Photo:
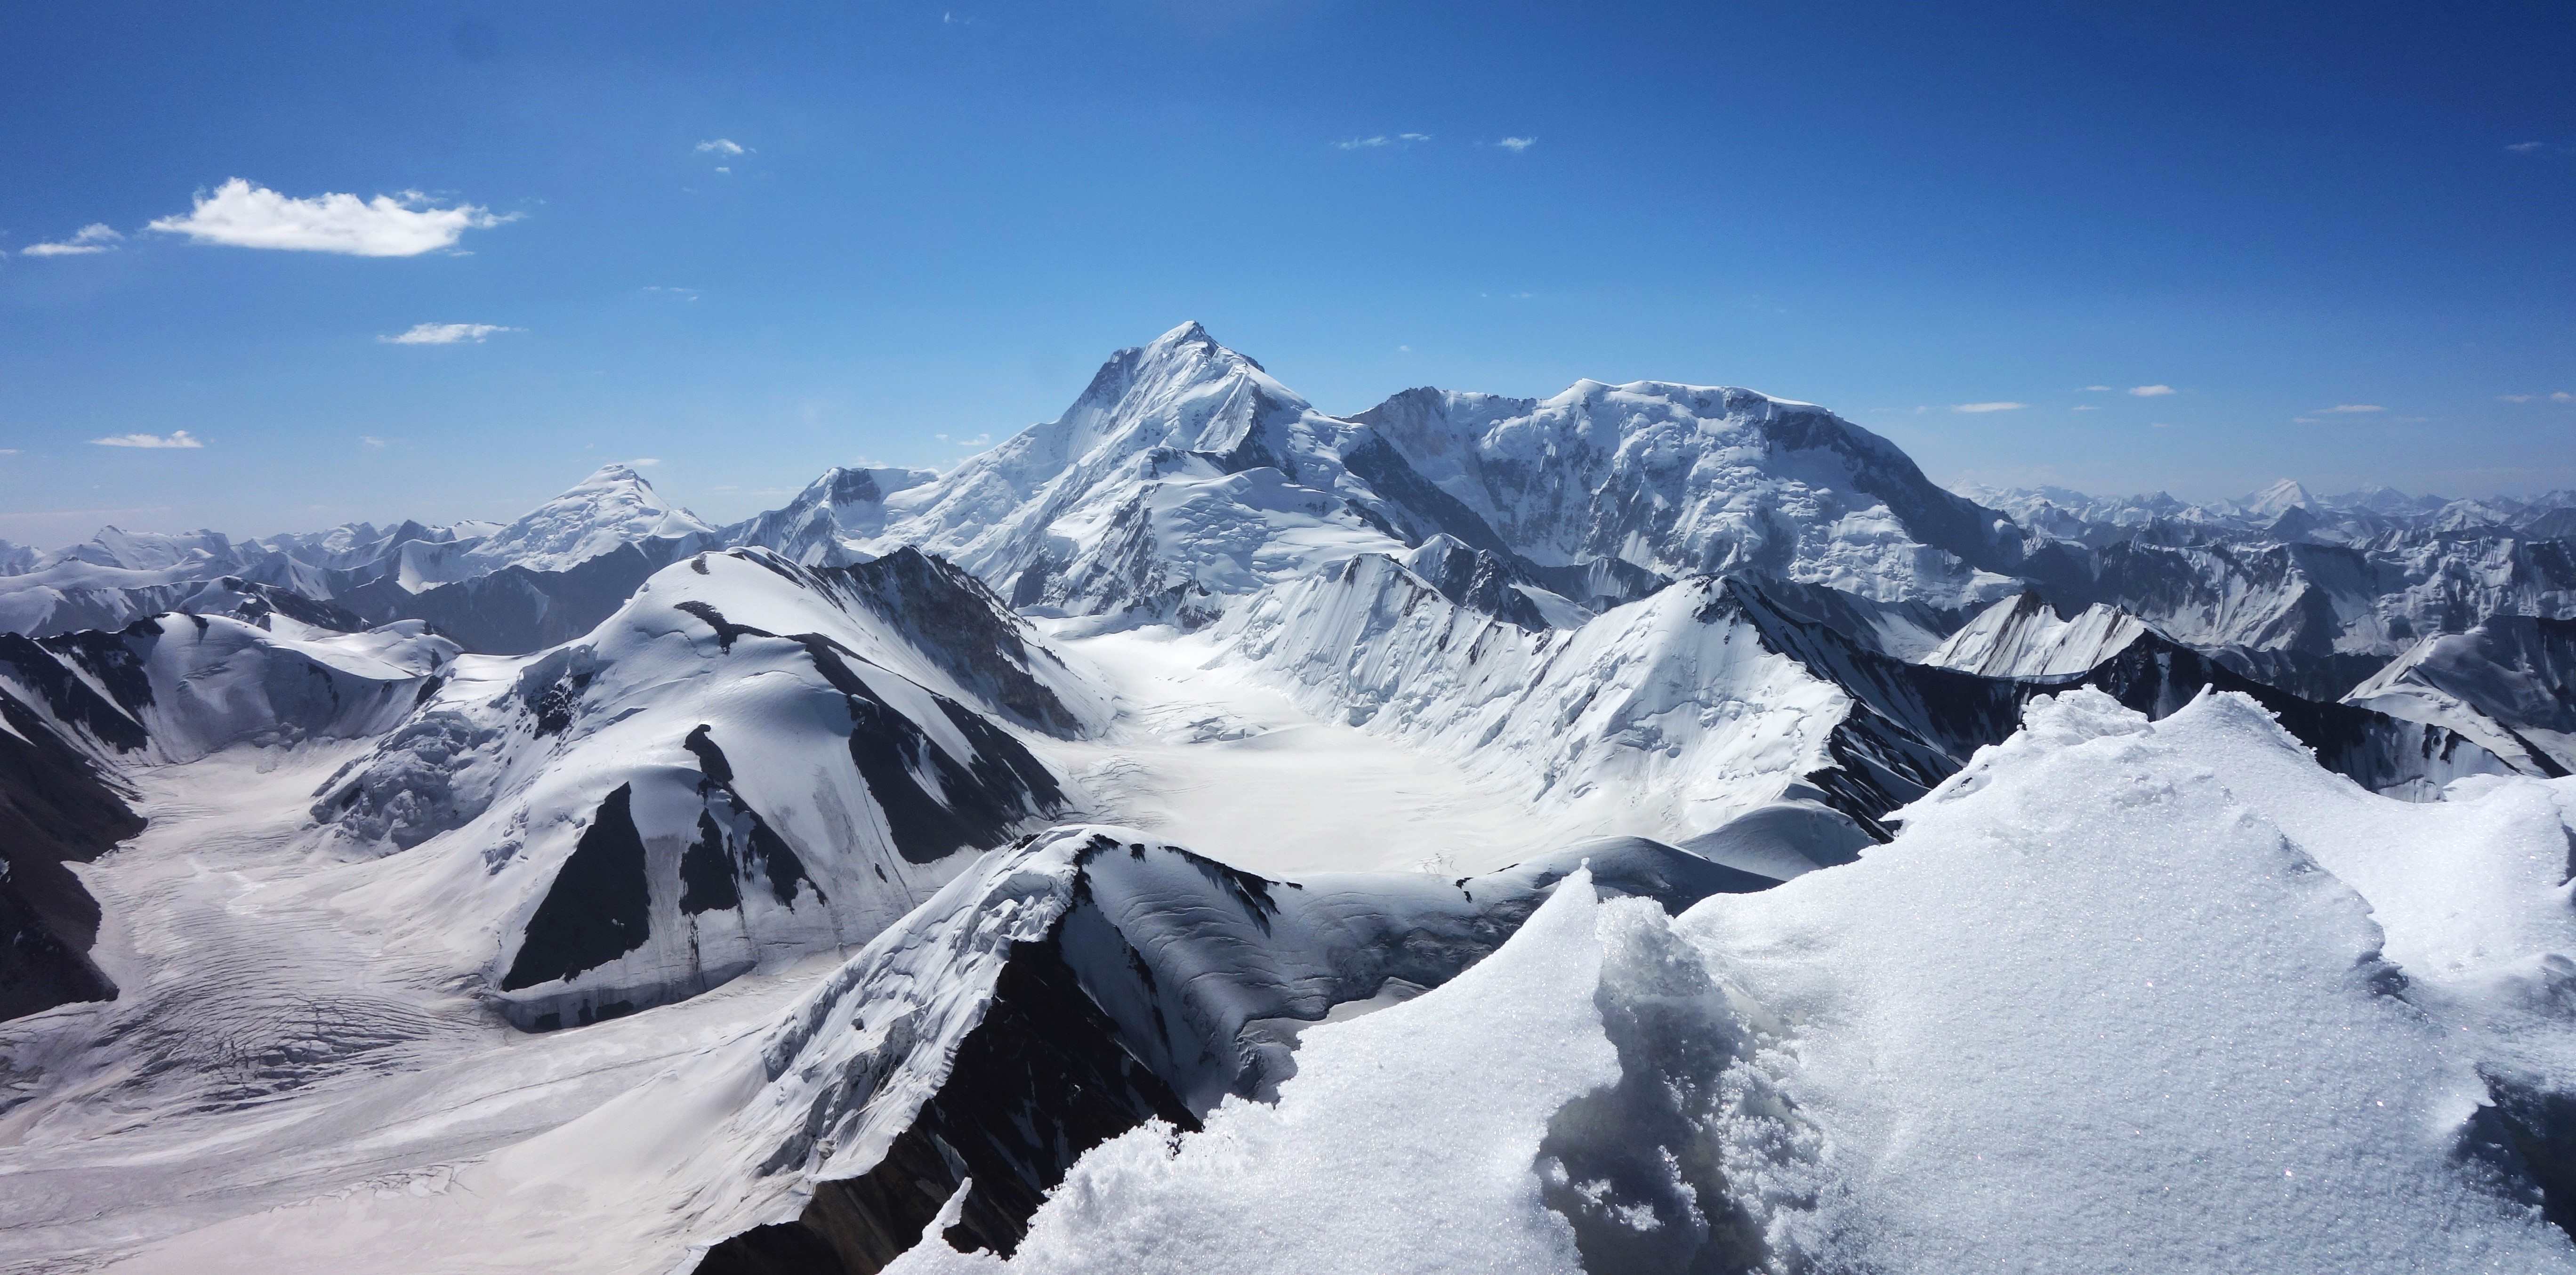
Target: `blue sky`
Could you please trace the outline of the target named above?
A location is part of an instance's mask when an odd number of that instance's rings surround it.
[[[510,517],[608,459],[648,458],[664,492],[716,519],[765,508],[833,462],[942,464],[1064,407],[1106,353],[1194,317],[1329,411],[1356,411],[1414,384],[1545,395],[1580,377],[1734,383],[1824,404],[1899,441],[1938,479],[2232,495],[2278,477],[2478,495],[2576,485],[2576,15],[2566,4],[2424,5],[1406,5],[1246,0],[954,4],[22,6],[0,49],[0,539],[51,545],[118,525],[259,534],[363,518]],[[99,445],[186,433],[196,448]],[[313,242],[390,256],[241,246]]]

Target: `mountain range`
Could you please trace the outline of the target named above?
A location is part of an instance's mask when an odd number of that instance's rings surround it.
[[[1047,1269],[1934,1270],[2048,1266],[2117,1232],[2155,1245],[2156,1269],[2576,1269],[2576,918],[2566,894],[2576,788],[2576,495],[2476,501],[2278,486],[2224,503],[1941,488],[1896,446],[1823,408],[1732,387],[1582,381],[1544,400],[1422,387],[1336,417],[1191,323],[1110,357],[1064,413],[948,470],[832,468],[775,511],[718,527],[613,464],[512,523],[362,525],[261,539],[119,532],[49,553],[0,545],[0,1106],[0,1266],[47,1269],[514,1269],[752,1273]]]

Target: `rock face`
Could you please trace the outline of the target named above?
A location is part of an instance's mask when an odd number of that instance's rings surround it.
[[[141,829],[143,822],[127,805],[128,793],[51,722],[48,714],[23,702],[0,667],[0,782],[0,1020],[17,1018],[68,1003],[114,998],[117,987],[89,956],[101,919],[98,903],[65,864],[90,861]]]

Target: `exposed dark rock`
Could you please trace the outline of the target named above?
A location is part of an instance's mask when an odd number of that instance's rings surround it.
[[[649,936],[650,908],[644,848],[631,814],[631,785],[622,785],[606,797],[525,928],[524,939],[501,986],[509,992],[572,976],[608,963],[643,945]]]

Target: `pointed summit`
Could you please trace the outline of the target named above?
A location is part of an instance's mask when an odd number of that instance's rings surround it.
[[[520,518],[474,548],[466,557],[476,574],[515,565],[538,571],[560,571],[633,542],[661,538],[711,538],[716,530],[689,511],[667,504],[631,464],[615,462],[599,467],[579,483]]]
[[[2245,497],[2239,502],[2247,513],[2262,518],[2276,518],[2293,508],[2312,507],[2318,502],[2299,482],[2285,478],[2258,492]]]

